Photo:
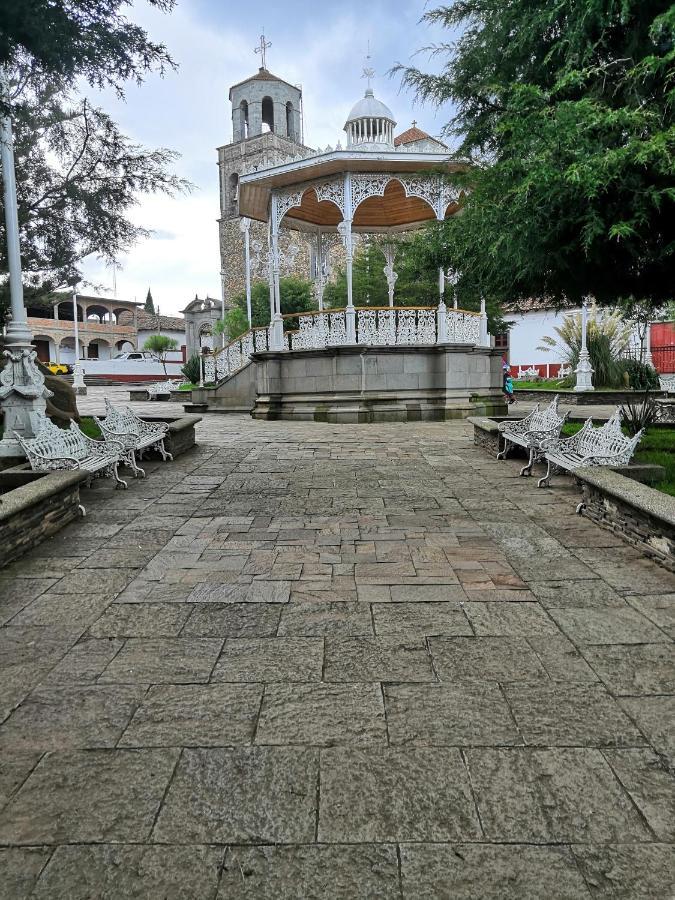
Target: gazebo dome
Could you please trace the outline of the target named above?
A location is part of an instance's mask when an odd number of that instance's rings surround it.
[[[366,90],[364,97],[357,102],[352,109],[344,126],[344,130],[347,135],[347,148],[373,150],[393,149],[393,133],[396,122],[390,109],[382,102],[375,97],[371,87]]]

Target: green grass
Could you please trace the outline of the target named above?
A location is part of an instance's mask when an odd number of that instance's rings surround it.
[[[655,489],[675,497],[675,428],[648,428],[639,444],[633,459],[637,463],[654,464],[663,466],[666,474],[663,482],[652,485]],[[566,423],[562,431],[563,437],[571,436],[581,429],[583,423]]]
[[[515,391],[516,390],[558,390],[562,389],[562,380],[552,379],[554,380],[538,381],[513,381]]]
[[[179,390],[182,391],[189,391],[198,387],[198,385],[197,384],[189,383],[184,383],[179,386]]]
[[[97,439],[101,437],[101,433],[100,430],[94,421],[93,417],[89,416],[85,416],[81,418],[79,426],[84,434],[91,438]]]

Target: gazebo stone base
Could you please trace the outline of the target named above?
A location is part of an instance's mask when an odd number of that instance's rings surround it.
[[[318,350],[255,354],[256,394],[252,412],[254,418],[269,420],[284,419],[338,423],[405,421],[440,421],[477,415],[500,415],[506,411],[501,390],[501,353],[492,349],[454,345],[415,346],[390,347],[348,346]]]

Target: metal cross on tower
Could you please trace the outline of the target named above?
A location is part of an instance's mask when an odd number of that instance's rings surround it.
[[[262,68],[265,69],[266,67],[266,50],[273,45],[271,41],[266,41],[264,31],[263,32],[260,37],[260,45],[253,49],[256,54],[261,54],[261,60]]]

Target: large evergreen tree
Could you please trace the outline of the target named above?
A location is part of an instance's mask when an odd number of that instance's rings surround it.
[[[149,314],[154,315],[156,311],[155,310],[154,301],[152,296],[150,287],[149,286],[144,305],[144,311]]]
[[[93,85],[101,87],[112,85],[120,92],[122,82],[130,79],[139,82],[148,70],[162,70],[173,64],[165,45],[151,41],[143,28],[129,20],[123,13],[131,4],[130,0],[1,0],[0,5],[0,65],[12,65],[22,59],[30,70],[72,82],[79,75]],[[150,5],[167,12],[173,8],[175,0],[146,0]]]
[[[410,67],[402,69],[404,80],[424,100],[456,106],[447,130],[457,138],[459,154],[467,160],[467,169],[458,179],[467,187],[462,212],[429,237],[437,260],[452,263],[487,294],[503,300],[536,295],[575,300],[589,292],[606,304],[626,296],[645,299],[656,306],[673,295],[672,274],[675,257],[675,6],[665,0],[525,0],[497,3],[492,0],[459,0],[427,13],[426,19],[446,26],[458,40],[434,49],[448,60],[440,74],[430,75]]]

